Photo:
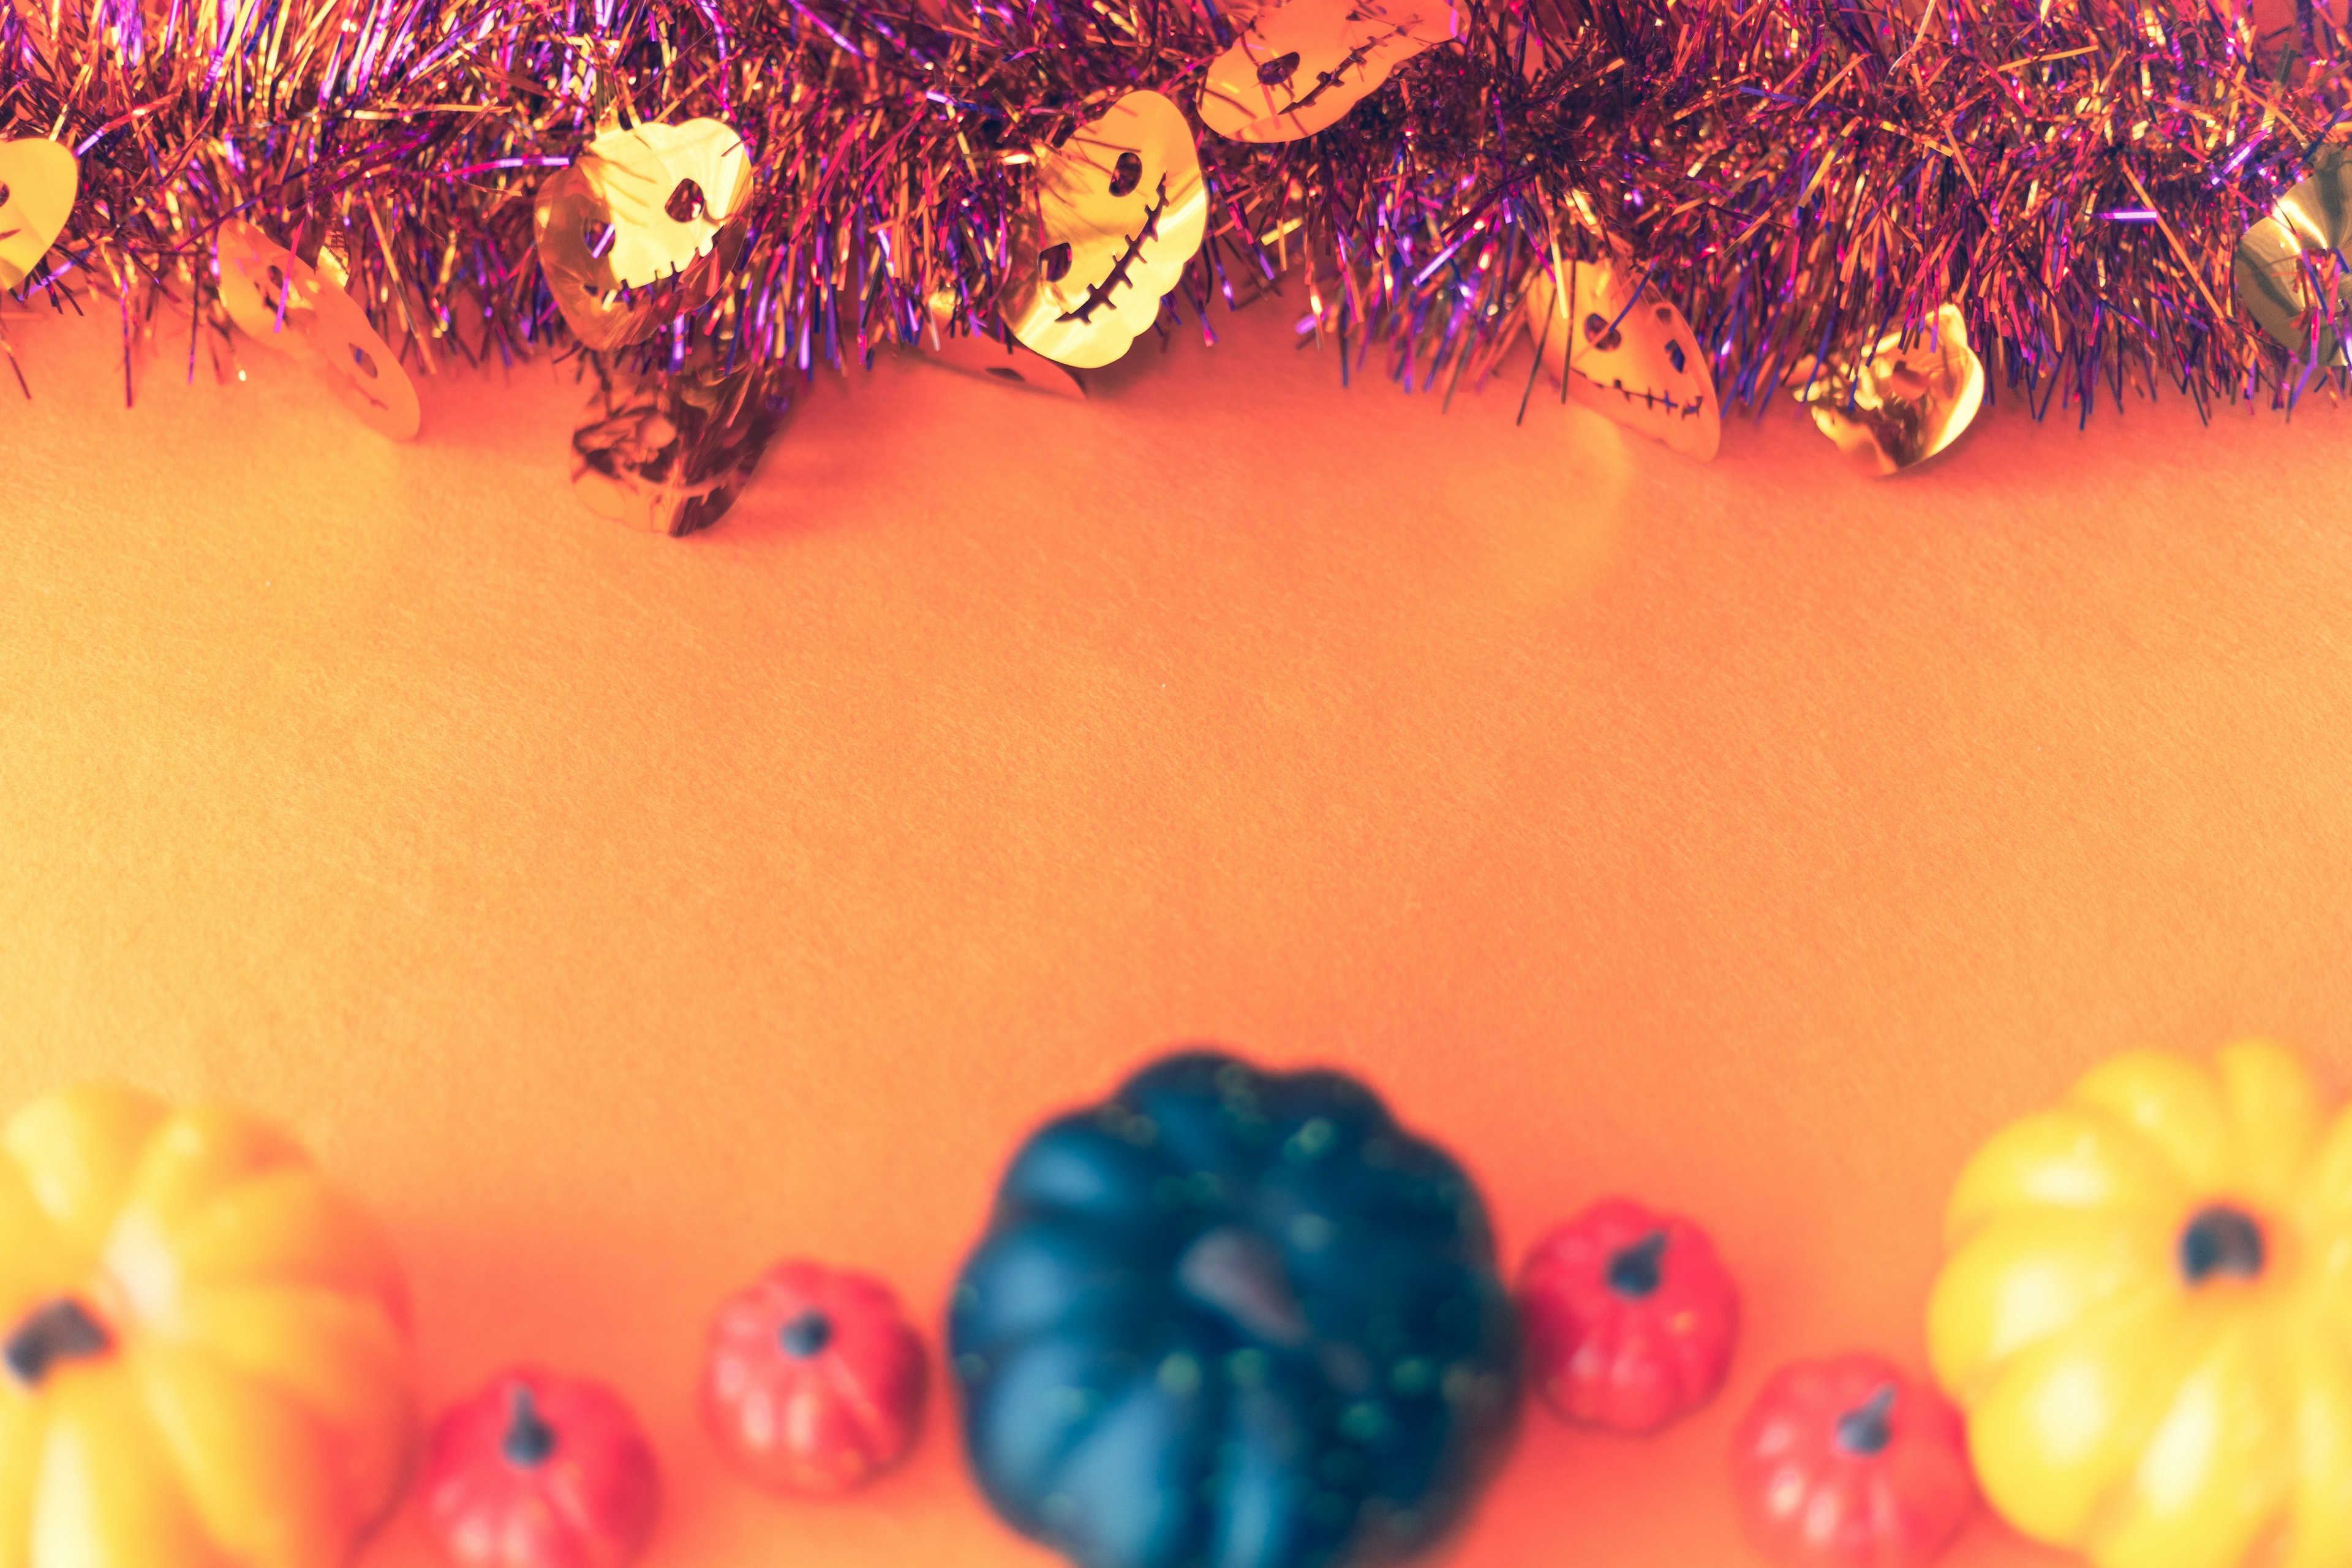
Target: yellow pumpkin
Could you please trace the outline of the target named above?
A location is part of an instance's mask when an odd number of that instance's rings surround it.
[[[2293,1055],[2272,1044],[2247,1041],[2223,1048],[2208,1063],[2158,1052],[2126,1056],[2089,1073],[2058,1108],[2028,1118],[1995,1136],[1967,1167],[1949,1206],[1948,1261],[1933,1294],[1928,1330],[1937,1374],[1967,1412],[1971,1453],[1990,1502],[2025,1535],[2085,1553],[2102,1568],[2345,1568],[2352,1563],[2352,1115],[2333,1114],[2313,1077]]]
[[[388,1250],[365,1219],[327,1188],[301,1150],[275,1130],[225,1108],[173,1109],[135,1092],[88,1089],[56,1095],[23,1110],[0,1132],[0,1568],[338,1568],[396,1498],[414,1431],[405,1293]]]

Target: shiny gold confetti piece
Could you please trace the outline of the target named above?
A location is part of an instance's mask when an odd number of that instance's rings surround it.
[[[1886,333],[1864,355],[1832,359],[1827,365],[1801,363],[1790,374],[1800,401],[1808,404],[1817,426],[1864,473],[1882,478],[1909,468],[1945,450],[1969,427],[1982,405],[1985,379],[1981,363],[1969,343],[1965,321],[1956,305],[1942,304],[1930,329]]]
[[[79,188],[79,166],[71,152],[56,142],[36,139],[0,141],[0,289],[12,289],[21,287],[58,240],[71,213]]]
[[[2332,144],[2314,154],[2312,174],[2283,195],[2270,213],[2251,225],[2237,245],[2232,271],[2240,300],[2267,335],[2294,354],[2325,365],[2343,365],[2347,361],[2338,328],[2327,319],[2352,310],[2352,274],[2347,274],[2339,258],[2352,235],[2352,152]],[[2322,311],[2317,296],[2333,292],[2334,311]]]
[[[721,121],[699,119],[675,125],[650,123],[600,133],[574,163],[541,181],[534,201],[535,247],[559,308],[576,335],[591,349],[606,351],[644,340],[678,311],[695,309],[711,298],[725,264],[723,241],[751,192],[752,166],[741,137]]]
[[[359,305],[332,279],[307,264],[250,223],[239,218],[222,225],[215,240],[221,299],[234,323],[254,340],[289,353],[318,375],[368,427],[393,440],[413,439],[421,424],[421,406],[414,384]]]
[[[1250,26],[1209,66],[1199,101],[1200,117],[1209,129],[1228,140],[1261,143],[1302,140],[1336,123],[1385,82],[1397,65],[1455,36],[1455,17],[1448,0],[1287,0],[1257,15]]]
[[[1531,275],[1524,306],[1527,329],[1538,343],[1540,363],[1573,401],[1698,461],[1711,461],[1720,447],[1721,414],[1709,365],[1684,316],[1648,282],[1630,283],[1613,261],[1562,261],[1566,279],[1565,302],[1549,268],[1540,267]]]
[[[969,374],[983,376],[998,383],[1068,399],[1083,399],[1086,395],[1085,383],[1077,371],[1044,357],[1013,340],[978,332],[951,331],[956,315],[952,295],[940,295],[930,301],[930,325],[919,341],[917,354],[922,362]]]
[[[1016,340],[1052,361],[1083,369],[1109,364],[1158,320],[1162,298],[1175,287],[1206,232],[1206,187],[1190,125],[1173,102],[1153,91],[1135,91],[1123,96],[1105,115],[1075,132],[1061,148],[1036,147],[1034,185],[1014,222],[1006,274],[998,297],[999,313]]]
[[[702,531],[719,521],[748,482],[781,424],[787,406],[781,370],[761,363],[721,374],[707,363],[680,372],[607,372],[572,437],[574,489],[590,510],[637,529],[678,537]]]

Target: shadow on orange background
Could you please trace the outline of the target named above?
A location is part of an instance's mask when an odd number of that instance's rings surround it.
[[[754,489],[717,533],[678,543],[615,530],[570,499],[563,455],[581,389],[549,367],[428,383],[425,440],[389,447],[259,350],[244,384],[184,384],[166,329],[128,413],[106,327],[11,319],[36,395],[0,413],[0,1103],[94,1075],[247,1102],[291,1122],[382,1216],[412,1268],[432,1402],[520,1357],[614,1380],[654,1426],[670,1486],[655,1564],[997,1568],[1042,1560],[993,1525],[966,1484],[941,1407],[912,1467],[845,1505],[780,1505],[731,1482],[695,1426],[691,1396],[705,1312],[777,1255],[804,1253],[886,1274],[933,1326],[1003,1159],[1029,1125],[1180,1038],[1358,1068],[1483,1175],[1514,1257],[1543,1226],[1612,1189],[1687,1208],[1715,1229],[1748,1293],[1749,1330],[1725,1402],[1654,1441],[1584,1437],[1539,1416],[1454,1561],[1467,1568],[1740,1564],[1724,1454],[1737,1409],[1780,1359],[1867,1345],[1916,1363],[1943,1195],[1969,1148],[2116,1048],[2272,1032],[2352,1068],[2352,541],[2340,523],[2341,415],[2226,416],[2208,430],[2178,401],[2039,426],[2005,405],[1932,471],[1872,484],[1789,416],[1729,431],[1718,463],[1698,468],[1542,398],[1516,429],[1517,377],[1445,413],[1371,376],[1349,392],[1265,310],[1120,368],[1076,407],[898,363],[807,397]],[[2044,1561],[1982,1522],[1954,1568]],[[427,1550],[404,1517],[365,1565],[420,1568]]]

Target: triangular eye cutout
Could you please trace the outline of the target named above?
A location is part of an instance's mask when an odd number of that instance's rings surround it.
[[[1713,459],[1720,444],[1721,416],[1710,367],[1682,313],[1647,281],[1629,282],[1612,261],[1563,261],[1564,294],[1549,268],[1538,268],[1530,278],[1524,308],[1527,329],[1538,344],[1540,363],[1575,402],[1700,462]]]
[[[1337,123],[1385,82],[1395,68],[1423,51],[1455,37],[1456,21],[1450,0],[1286,0],[1274,8],[1259,13],[1235,42],[1209,65],[1198,106],[1202,123],[1221,137],[1246,142],[1276,142],[1304,139]]]
[[[51,249],[68,220],[79,191],[79,166],[72,153],[61,144],[48,140],[28,139],[0,142],[0,289],[13,289],[21,286]]]

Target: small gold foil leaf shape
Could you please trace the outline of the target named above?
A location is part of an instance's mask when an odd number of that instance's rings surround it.
[[[1575,402],[1694,459],[1711,461],[1720,447],[1721,414],[1709,364],[1684,315],[1648,281],[1629,282],[1614,261],[1562,261],[1566,300],[1549,268],[1538,268],[1529,281],[1525,306],[1527,328],[1538,343],[1540,363]]]
[[[1969,343],[1965,320],[1957,306],[1946,302],[1927,327],[1886,332],[1866,353],[1832,360],[1829,364],[1801,363],[1790,373],[1800,401],[1808,404],[1816,424],[1864,473],[1883,478],[1913,467],[1945,450],[1969,426],[1981,406],[1986,382],[1981,363]]]
[[[1358,102],[1381,87],[1397,65],[1456,36],[1455,14],[1447,0],[1286,0],[1272,9],[1261,11],[1233,45],[1209,65],[1198,106],[1202,122],[1220,136],[1245,142],[1280,142],[1310,136],[1342,120]]]
[[[362,309],[334,279],[302,260],[248,221],[235,218],[222,225],[215,239],[222,303],[237,327],[256,341],[290,354],[319,376],[363,424],[390,439],[405,441],[418,434],[422,408],[413,382]]]
[[[70,151],[57,142],[37,139],[0,141],[0,289],[14,289],[22,286],[57,241],[71,214],[79,186],[79,164]]]
[[[780,426],[788,404],[778,370],[764,364],[746,365],[726,374],[707,364],[677,372],[614,370],[606,373],[572,438],[574,490],[592,510],[640,530],[678,537],[709,529],[725,514],[751,477]]]
[[[2327,319],[2352,313],[2352,277],[2340,258],[2352,237],[2352,152],[2331,144],[2315,153],[2311,174],[2280,198],[2271,212],[2251,225],[2237,245],[2232,271],[2240,300],[2267,335],[2294,354],[2326,365],[2344,365],[2347,360],[2339,331]],[[2319,301],[2332,292],[2334,311],[2322,310]]]
[[[1014,220],[1005,278],[998,295],[999,314],[1016,340],[1050,360],[1083,369],[1109,364],[1156,321],[1163,297],[1173,289],[1203,239],[1207,215],[1206,190],[1191,127],[1173,101],[1144,89],[1124,95],[1102,117],[1076,130],[1060,148],[1036,147],[1034,181],[1027,204]]]
[[[541,182],[534,202],[534,245],[558,307],[577,337],[592,350],[606,351],[644,340],[673,314],[707,303],[725,266],[725,241],[751,191],[751,163],[742,139],[721,121],[699,119],[675,125],[651,123],[600,133],[573,164]]]
[[[919,342],[918,354],[926,363],[1013,386],[1070,399],[1084,399],[1087,391],[1078,372],[1038,354],[1009,337],[988,331],[956,330],[958,314],[952,294],[942,293],[932,298],[929,310],[930,321]]]

